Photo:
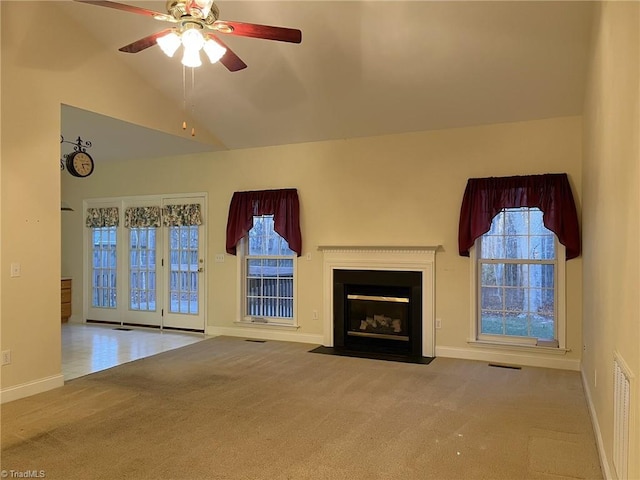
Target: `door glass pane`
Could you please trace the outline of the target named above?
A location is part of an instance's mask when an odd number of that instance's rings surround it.
[[[198,226],[171,226],[169,230],[169,257],[170,261],[169,270],[169,312],[174,313],[198,315],[199,311],[198,282],[198,273],[200,253],[198,249],[199,240],[198,235]]]
[[[116,292],[117,284],[117,237],[116,233],[117,227],[102,227],[98,228],[92,228],[92,270],[91,274],[92,284],[92,307],[101,308],[108,308],[115,309],[117,305],[117,296]]]
[[[156,311],[156,233],[157,229],[154,227],[145,227],[141,228],[130,228],[129,232],[129,308],[132,310],[143,311]]]

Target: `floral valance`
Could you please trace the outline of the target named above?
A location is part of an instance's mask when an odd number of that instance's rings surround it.
[[[164,226],[187,226],[202,225],[203,221],[202,220],[201,208],[200,204],[185,204],[183,205],[167,205],[163,207],[162,216]]]
[[[280,190],[272,190],[235,192],[231,201],[227,226],[226,252],[236,255],[236,246],[240,239],[247,235],[253,224],[253,216],[258,215],[274,215],[274,230],[288,242],[290,248],[300,256],[302,251],[302,241],[299,220],[300,215],[298,194],[296,189],[282,189]]]
[[[463,256],[469,256],[469,250],[473,245],[475,240],[489,231],[494,217],[504,208],[537,207],[543,212],[543,224],[557,235],[558,239],[566,248],[566,258],[571,259],[580,255],[581,245],[576,207],[567,175],[562,173],[524,176],[477,178],[468,180],[461,207],[459,230],[459,253]]]
[[[106,207],[104,208],[87,208],[86,226],[90,228],[113,227],[117,227],[119,224],[119,211],[118,207]]]
[[[159,227],[161,224],[161,210],[159,206],[146,206],[144,207],[130,207],[125,209],[124,227],[129,228]]]

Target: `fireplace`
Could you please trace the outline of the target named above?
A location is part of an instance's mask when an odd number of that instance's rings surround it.
[[[429,358],[435,357],[435,299],[434,274],[436,246],[399,247],[377,246],[320,246],[319,250],[323,252],[324,328],[323,347],[377,352],[389,352],[395,355]]]
[[[410,356],[422,356],[422,273],[413,271],[347,270],[336,269],[333,273],[333,289],[334,347],[373,353],[392,354]]]

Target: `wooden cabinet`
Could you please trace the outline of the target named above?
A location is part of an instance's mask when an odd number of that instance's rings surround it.
[[[72,292],[72,280],[69,278],[63,278],[61,281],[61,323],[67,322],[72,312],[71,308]]]

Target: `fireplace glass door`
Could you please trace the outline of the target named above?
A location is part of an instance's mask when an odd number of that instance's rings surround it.
[[[405,356],[421,356],[422,348],[422,276],[420,272],[412,271],[344,270],[336,269],[333,274],[334,327],[333,332],[334,347],[341,349],[364,352],[371,354],[387,354]]]
[[[409,306],[410,298],[401,296],[397,297],[349,294],[347,298],[348,308],[348,323],[346,332],[348,336],[376,338],[402,342],[409,342]]]

